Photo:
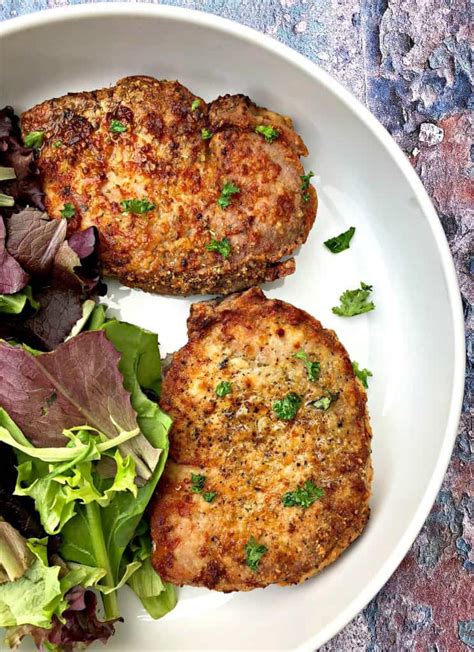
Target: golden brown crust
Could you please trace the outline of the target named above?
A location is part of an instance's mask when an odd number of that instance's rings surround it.
[[[152,505],[153,565],[162,578],[174,583],[204,586],[222,591],[247,590],[272,583],[291,584],[305,580],[336,559],[362,531],[369,516],[369,499],[372,473],[370,455],[371,434],[364,389],[354,375],[350,359],[335,334],[306,313],[282,301],[268,299],[256,288],[224,299],[193,305],[188,323],[189,343],[175,354],[164,380],[161,405],[174,421],[171,433],[170,459]],[[325,491],[322,498],[306,509],[282,505],[282,496],[310,480]],[[277,419],[272,405],[290,392],[296,392],[304,400],[293,422]],[[268,548],[256,573],[246,565],[245,546],[251,536]],[[319,380],[309,381],[304,362],[293,355],[302,349],[322,366]],[[205,490],[218,493],[210,504],[191,490],[191,473],[205,475]],[[326,412],[309,404],[329,391],[340,395]],[[214,390],[219,382],[225,380],[233,384],[231,393],[220,399]]]
[[[176,81],[160,81],[144,76],[122,78],[114,87],[91,92],[76,93],[44,102],[23,113],[22,132],[45,131],[45,139],[38,160],[46,195],[46,206],[51,217],[58,218],[65,203],[74,205],[75,215],[68,223],[69,233],[94,225],[99,229],[104,270],[127,285],[166,294],[227,293],[284,276],[294,271],[294,261],[280,262],[306,240],[316,214],[317,200],[314,188],[310,187],[306,197],[301,188],[301,177],[304,173],[299,157],[308,154],[305,145],[293,129],[290,119],[256,106],[245,95],[225,96],[207,104]],[[144,215],[123,214],[122,200],[146,198],[156,206]],[[222,187],[230,181],[241,189],[226,210],[217,205]],[[211,240],[228,238],[233,248],[227,259],[205,247]],[[278,129],[279,137],[271,144],[254,131],[258,124],[272,125]],[[113,133],[110,129],[113,120],[119,120],[128,129],[123,133]],[[203,140],[200,133],[204,127],[213,133],[211,140]],[[200,99],[199,108],[191,109],[195,99]]]

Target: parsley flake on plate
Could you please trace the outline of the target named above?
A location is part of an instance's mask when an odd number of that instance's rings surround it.
[[[349,249],[351,240],[355,232],[355,227],[350,227],[348,230],[324,242],[324,244],[333,254],[339,253],[347,249]]]
[[[282,399],[274,401],[273,405],[273,409],[277,417],[282,420],[288,421],[294,419],[301,405],[302,401],[301,397],[297,393],[292,392],[289,393]]]
[[[293,357],[300,359],[304,362],[307,372],[308,379],[312,382],[316,381],[319,378],[321,367],[320,363],[316,361],[311,361],[305,350],[301,350],[295,353]]]
[[[221,194],[216,203],[223,209],[230,207],[232,195],[240,193],[240,189],[235,185],[231,182],[226,182],[221,190]]]
[[[298,487],[296,490],[285,493],[282,498],[282,502],[285,507],[301,506],[305,509],[309,507],[315,502],[323,497],[324,493],[323,489],[316,486],[311,480],[307,480],[303,487]]]
[[[203,494],[203,498],[206,502],[211,503],[212,503],[214,499],[217,495],[217,492],[206,492],[204,493]]]
[[[45,132],[43,131],[32,131],[27,134],[24,138],[24,143],[25,147],[31,148],[38,149],[42,146]]]
[[[208,140],[212,138],[213,134],[211,131],[205,128],[202,128],[201,131],[201,136],[202,140]]]
[[[279,135],[279,131],[270,125],[259,125],[255,127],[255,132],[263,136],[267,142],[272,143],[276,139],[277,139]]]
[[[339,392],[333,393],[330,392],[326,395],[322,396],[314,401],[310,401],[309,404],[317,409],[324,411],[327,411],[332,404],[337,400],[339,396]]]
[[[365,313],[375,309],[375,303],[367,301],[374,287],[361,282],[361,289],[347,290],[340,296],[340,306],[332,307],[332,312],[340,316],[349,317]]]
[[[206,246],[206,249],[220,254],[224,258],[228,258],[232,250],[230,242],[226,237],[221,240],[212,239]]]
[[[197,98],[197,99],[194,100],[191,105],[191,111],[194,111],[199,108],[200,104],[201,104],[201,100]]]
[[[315,176],[313,172],[311,171],[310,170],[307,174],[303,175],[300,177],[302,181],[301,184],[301,190],[303,193],[303,201],[305,202],[309,201],[310,197],[309,193],[305,192],[309,189],[310,183],[310,179]]]
[[[217,395],[218,396],[222,398],[229,394],[232,390],[232,386],[230,382],[226,381],[221,381],[216,387],[215,391]]]
[[[246,562],[250,569],[255,572],[257,571],[261,560],[263,556],[268,550],[266,546],[257,542],[252,535],[245,546]]]
[[[191,473],[191,491],[194,493],[202,493],[205,485],[206,478],[204,475]]]
[[[371,371],[367,369],[360,369],[358,364],[355,360],[352,363],[353,370],[357,378],[361,381],[364,388],[368,389],[368,377],[372,377],[373,375]]]
[[[109,129],[112,133],[116,133],[118,134],[123,133],[127,131],[127,126],[120,121],[116,119],[113,119],[110,124]]]
[[[75,215],[75,208],[73,204],[69,203],[65,203],[63,209],[60,211],[63,218],[68,219],[72,219]]]
[[[130,199],[121,201],[122,212],[126,213],[141,214],[147,213],[155,208],[155,205],[147,199],[143,198],[144,199]]]

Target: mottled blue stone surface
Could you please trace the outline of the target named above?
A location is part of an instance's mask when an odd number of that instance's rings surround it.
[[[474,501],[468,490],[473,481],[474,301],[474,176],[473,119],[472,62],[468,34],[471,7],[468,0],[241,0],[172,0],[166,3],[215,13],[256,28],[291,46],[327,70],[358,97],[388,129],[410,158],[432,198],[449,241],[459,276],[465,310],[468,358],[465,402],[459,433],[449,469],[433,509],[411,550],[389,582],[367,607],[334,639],[323,647],[325,652],[388,651],[407,651],[455,652],[474,648],[474,611],[472,597],[472,572],[474,568],[473,535]],[[56,6],[81,3],[73,0],[0,0],[0,20]]]

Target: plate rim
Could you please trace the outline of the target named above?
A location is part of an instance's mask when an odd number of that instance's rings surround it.
[[[447,288],[449,308],[453,324],[453,341],[454,345],[453,378],[444,438],[436,464],[433,468],[431,478],[408,526],[389,556],[372,579],[340,613],[296,649],[300,652],[310,652],[321,647],[340,632],[351,620],[357,616],[385,585],[406,555],[424,524],[434,503],[445,476],[457,436],[463,400],[465,379],[465,341],[464,320],[461,297],[454,263],[447,239],[434,206],[420,179],[404,153],[389,133],[377,119],[350,91],[317,64],[290,47],[274,38],[255,29],[211,13],[180,7],[142,3],[101,2],[97,3],[52,8],[0,21],[0,38],[50,23],[72,21],[102,16],[147,16],[206,26],[250,42],[289,62],[300,69],[331,92],[367,127],[396,165],[410,187],[433,236]]]

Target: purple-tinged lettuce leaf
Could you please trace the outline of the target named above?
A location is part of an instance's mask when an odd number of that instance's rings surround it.
[[[70,650],[87,647],[98,640],[105,645],[108,640],[115,632],[115,622],[122,622],[121,617],[117,620],[104,622],[100,621],[97,614],[97,596],[90,590],[86,590],[81,586],[76,586],[69,591],[65,597],[70,606],[62,613],[63,622],[54,616],[51,628],[47,629],[28,625],[15,628],[8,632],[6,643],[15,650],[26,636],[31,636],[35,644],[39,650],[50,649],[51,645],[57,650]]]
[[[65,446],[68,440],[62,434],[64,429],[80,425],[92,426],[110,438],[117,436],[117,429],[130,432],[138,427],[135,412],[131,404],[129,392],[123,387],[123,378],[118,368],[121,356],[102,331],[82,333],[59,346],[55,351],[35,356],[20,347],[14,347],[5,342],[0,342],[0,404],[32,444],[41,447]],[[150,476],[158,461],[160,449],[153,447],[142,434],[121,446],[122,454],[131,454],[135,460],[137,476],[146,481]]]
[[[53,275],[55,284],[61,287],[69,288],[79,292],[85,291],[84,285],[81,279],[76,272],[79,268],[81,264],[81,260],[75,251],[70,246],[68,241],[64,241],[60,246],[54,261],[54,266]]]
[[[41,308],[37,313],[25,321],[24,326],[30,336],[29,343],[44,350],[53,350],[68,338],[83,318],[87,317],[86,312],[90,305],[90,299],[105,291],[106,287],[101,281],[97,259],[97,245],[98,241],[96,229],[92,227],[77,234],[75,238],[61,243],[56,252],[49,284],[39,289],[35,294],[35,298],[39,301]],[[72,240],[73,247],[69,246]]]
[[[26,271],[31,274],[44,276],[50,272],[58,249],[65,239],[67,227],[66,220],[50,220],[46,214],[34,208],[27,208],[18,213],[12,215],[6,222],[7,234],[7,250]]]
[[[69,287],[78,287],[90,294],[101,295],[106,293],[106,286],[100,280],[100,269],[98,257],[98,233],[96,227],[90,227],[73,235],[59,248],[54,265],[55,275],[59,282]]]
[[[6,236],[6,231],[3,219],[0,216],[0,294],[13,294],[20,291],[28,284],[30,277],[23,269],[19,263],[15,259],[8,251],[5,244]]]
[[[97,232],[95,227],[90,227],[82,231],[74,233],[68,240],[69,245],[76,254],[81,259],[87,258],[95,252],[97,241]]]
[[[76,290],[54,286],[42,288],[34,294],[40,305],[40,309],[36,314],[24,321],[19,331],[30,345],[48,351],[53,350],[65,340],[71,332],[74,326],[81,318],[83,314],[82,306],[84,301],[82,294],[78,294]]]
[[[86,591],[78,585],[65,596],[71,606],[62,614],[66,621],[62,623],[56,620],[49,638],[49,642],[63,649],[68,646],[72,647],[76,644],[81,644],[87,646],[97,641],[105,644],[115,631],[114,621],[102,622],[97,617],[97,597],[91,590]],[[122,621],[121,617],[118,621]]]
[[[50,560],[46,549],[47,539],[24,541],[26,545],[33,555],[34,560],[32,565],[20,579],[0,586],[0,624],[8,627],[6,634],[6,644],[15,650],[26,636],[31,636],[38,649],[72,650],[76,645],[82,648],[96,641],[106,642],[114,632],[114,622],[100,622],[97,613],[97,601],[94,593],[86,588],[95,586],[105,574],[105,569],[73,564],[69,565],[56,555],[52,555]]]
[[[12,447],[2,443],[0,446],[0,514],[26,538],[32,537],[41,538],[45,534],[40,522],[38,513],[36,512],[33,500],[27,497],[13,496],[17,478],[16,466],[17,462],[16,456]]]
[[[7,220],[8,239],[7,250],[33,274],[34,297],[39,304],[39,309],[22,314],[17,318],[4,319],[0,325],[0,336],[7,339],[16,338],[36,348],[48,351],[53,350],[73,333],[79,331],[78,324],[87,317],[86,309],[90,312],[90,302],[98,294],[102,294],[106,288],[100,279],[97,251],[98,240],[96,229],[92,227],[71,237],[72,246],[65,240],[66,230],[66,221],[46,220],[44,214],[34,209],[25,209]],[[33,307],[38,308],[37,303]]]
[[[5,107],[0,113],[0,166],[13,167],[16,175],[16,179],[2,185],[4,191],[13,196],[18,206],[32,205],[44,211],[43,196],[39,173],[34,156],[34,149],[23,146],[18,118],[11,107]],[[12,213],[7,208],[2,212],[6,215]]]

